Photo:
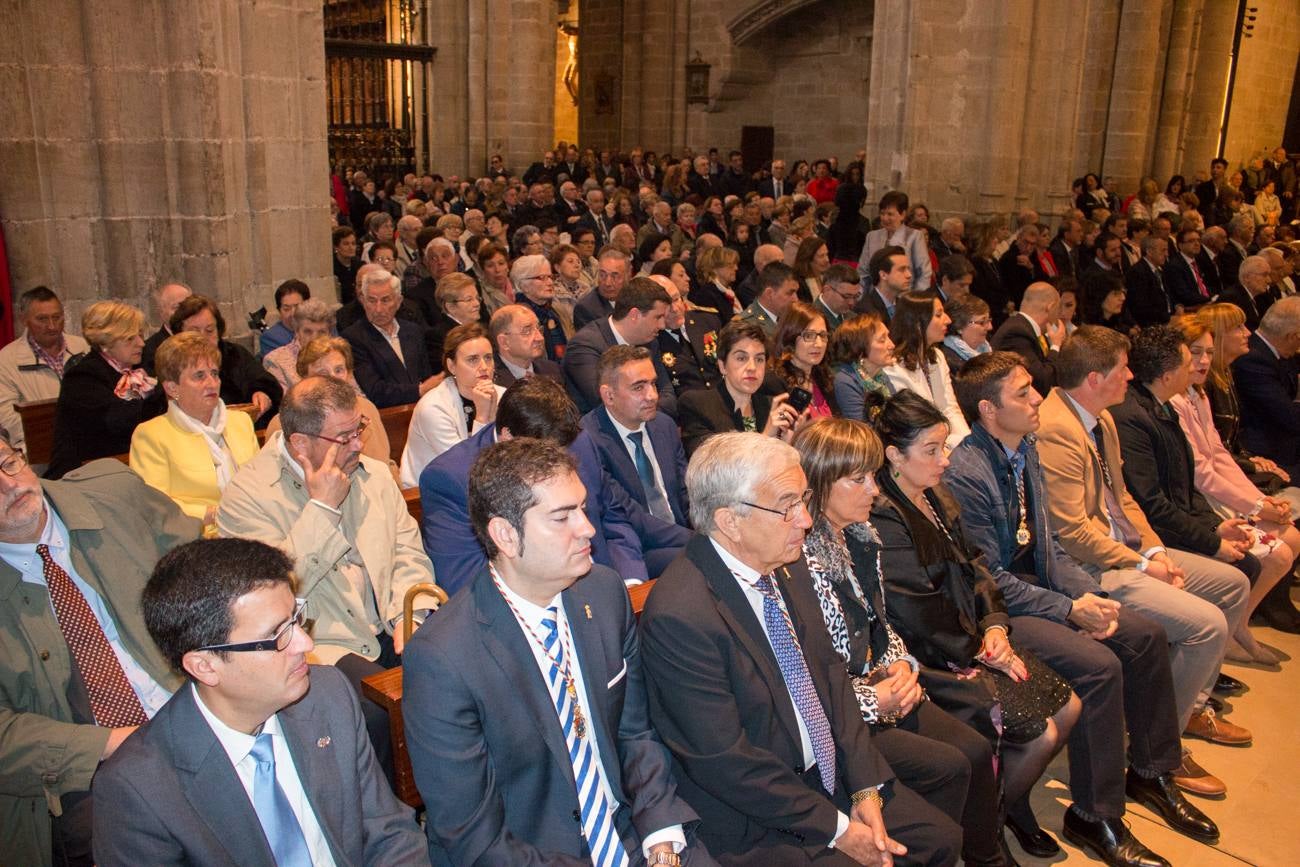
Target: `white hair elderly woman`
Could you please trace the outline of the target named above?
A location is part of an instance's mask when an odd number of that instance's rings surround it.
[[[297,370],[297,360],[302,349],[314,339],[331,334],[335,325],[334,306],[321,299],[309,299],[296,306],[294,317],[294,339],[288,344],[270,352],[263,358],[263,366],[274,376],[285,392],[300,379]]]

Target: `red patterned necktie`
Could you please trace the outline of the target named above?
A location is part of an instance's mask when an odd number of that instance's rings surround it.
[[[61,630],[84,680],[96,724],[106,727],[119,727],[144,724],[147,717],[137,696],[130,684],[117,657],[84,596],[64,569],[52,559],[48,545],[40,544],[35,548],[43,563],[43,572]]]

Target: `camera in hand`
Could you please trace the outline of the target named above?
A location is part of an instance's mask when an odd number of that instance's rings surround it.
[[[796,387],[791,389],[788,393],[785,403],[789,406],[798,414],[802,414],[810,404],[812,400],[812,396],[811,392],[802,388]]]

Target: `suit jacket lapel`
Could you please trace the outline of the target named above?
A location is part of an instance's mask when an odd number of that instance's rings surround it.
[[[289,750],[305,792],[323,832],[337,860],[343,860],[346,849],[342,839],[345,801],[349,794],[345,792],[338,768],[332,757],[333,743],[330,721],[317,705],[305,699],[279,713],[279,719]]]
[[[795,713],[788,689],[763,625],[759,622],[737,580],[718,555],[708,537],[698,533],[691,540],[686,549],[689,557],[704,575],[717,600],[719,613],[752,659],[771,694],[778,718],[796,747],[802,744]]]
[[[236,864],[274,866],[273,856],[249,797],[227,755],[196,705],[192,690],[187,684],[177,694],[155,721],[165,717],[171,752],[178,770],[182,771],[181,785],[196,815],[203,820]]]
[[[577,787],[568,750],[549,691],[533,659],[532,649],[518,622],[495,586],[486,567],[476,575],[472,588],[482,630],[482,639],[488,656],[499,666],[507,680],[513,686],[520,701],[526,706],[533,717],[542,739],[570,781]]]
[[[607,410],[602,407],[597,415],[598,422],[602,433],[609,438],[613,447],[609,450],[611,454],[611,458],[619,467],[620,472],[626,478],[639,480],[639,475],[631,458],[628,454],[621,437],[609,416]]]

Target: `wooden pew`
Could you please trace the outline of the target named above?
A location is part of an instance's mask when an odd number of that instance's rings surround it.
[[[390,445],[390,458],[400,464],[402,456],[408,436],[409,427],[415,404],[411,403],[387,408],[379,410],[379,421],[383,426],[387,434]]]
[[[362,683],[363,694],[386,709],[389,714],[396,782],[395,792],[400,800],[418,810],[424,806],[415,783],[407,744],[405,739],[402,712],[402,670],[400,666],[365,678]],[[628,590],[634,613],[638,617],[655,582],[651,580]],[[436,612],[429,616],[436,618]]]
[[[32,464],[45,465],[49,463],[52,456],[54,436],[54,422],[57,399],[17,403],[15,407],[22,421],[27,461]]]

